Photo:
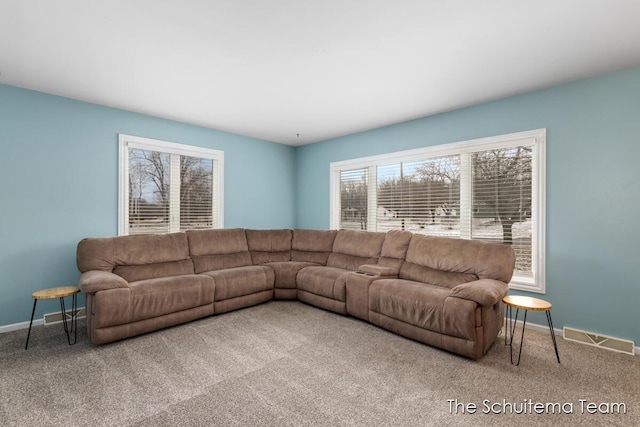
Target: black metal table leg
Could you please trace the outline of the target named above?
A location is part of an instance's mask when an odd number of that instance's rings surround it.
[[[509,333],[510,337],[509,341],[510,351],[510,361],[513,365],[513,340],[515,333],[519,312],[519,308],[516,308],[516,314],[514,319],[512,316],[512,307],[507,306],[507,316],[509,319]],[[524,337],[524,333],[526,325],[526,320],[528,311],[524,310],[523,330],[522,330],[520,346],[516,366],[519,366],[522,350]],[[505,317],[505,329],[507,320]],[[505,344],[506,342],[506,335],[505,337]]]
[[[516,313],[515,318],[511,318],[512,310],[509,306],[510,336],[510,344],[509,342],[510,350],[510,361],[513,365],[513,340],[515,333],[519,312],[519,308],[516,308]],[[527,310],[524,310],[523,331],[522,329],[521,339],[518,357],[517,361],[516,366],[519,366],[523,344],[525,327],[526,327]]]
[[[522,350],[524,342],[524,336],[526,325],[526,321],[528,310],[524,310],[524,319],[523,321],[521,338],[518,360],[515,366],[519,366]],[[516,314],[516,323],[517,321],[517,312]]]
[[[72,296],[72,319],[72,329],[74,333],[74,340],[73,344],[77,343],[77,314],[78,316],[77,307],[77,293]]]
[[[506,345],[508,344],[509,332],[509,328],[507,325],[507,319],[511,319],[511,307],[507,305],[506,304],[505,313],[505,318],[504,337],[504,344]]]
[[[559,353],[556,341],[555,332],[553,326],[552,320],[551,319],[551,315],[549,310],[547,310],[546,313],[549,327],[550,333],[553,343],[558,363],[560,363]]]
[[[67,319],[66,307],[65,306],[64,297],[60,298],[61,309],[65,334],[67,335],[68,344],[70,345],[74,344],[77,340],[76,314],[77,304],[77,299],[75,293],[72,297],[72,306],[71,319],[71,323],[69,326]],[[74,341],[72,344],[70,334],[72,330],[74,333]]]
[[[33,319],[36,307],[37,301],[37,299],[34,299],[34,302],[31,317],[28,334],[25,346],[25,351],[27,350],[28,346],[29,339],[32,326]]]
[[[67,336],[68,338],[69,336],[69,332],[67,323],[66,310],[66,309],[63,296],[58,299],[60,300],[61,312],[63,323],[64,330]]]

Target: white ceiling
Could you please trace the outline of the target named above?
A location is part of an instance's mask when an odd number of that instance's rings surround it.
[[[640,0],[170,0],[1,0],[0,5],[0,83],[17,86],[291,145],[300,145],[383,126],[633,66],[640,65]]]

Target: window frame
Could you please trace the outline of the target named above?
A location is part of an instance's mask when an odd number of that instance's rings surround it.
[[[461,155],[461,169],[470,165],[462,159],[474,152],[518,146],[530,146],[532,150],[532,267],[533,278],[514,276],[508,286],[513,289],[546,294],[546,128],[533,130],[463,141],[430,146],[421,148],[335,162],[330,163],[330,229],[338,229],[340,222],[340,175],[342,171],[364,168],[369,170],[368,182],[375,182],[376,185],[369,185],[367,189],[368,202],[367,229],[374,230],[376,226],[377,189],[377,167],[406,162],[421,160],[426,158],[453,155]],[[461,170],[460,197],[461,201],[460,238],[470,239],[471,227],[471,210],[463,215],[462,206],[465,198],[468,206],[471,199],[472,186],[470,181],[463,183]],[[463,235],[463,230],[469,229],[469,235]],[[470,223],[463,225],[463,220]]]
[[[118,134],[119,158],[118,208],[118,236],[129,235],[129,149],[139,149],[177,155],[209,159],[214,161],[212,195],[212,212],[215,222],[212,228],[224,228],[224,151],[153,139],[123,134]]]

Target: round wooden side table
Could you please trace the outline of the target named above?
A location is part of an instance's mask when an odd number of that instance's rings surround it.
[[[552,305],[548,302],[541,299],[523,296],[508,296],[504,297],[502,301],[506,305],[505,328],[505,346],[510,335],[509,341],[511,362],[513,365],[513,348],[512,344],[518,317],[519,310],[524,310],[524,315],[518,360],[516,364],[518,366],[520,362],[527,316],[527,311],[545,311],[550,333],[554,347],[558,363],[560,363],[560,359],[550,312]],[[512,318],[512,309],[516,307],[516,316]],[[509,327],[507,327],[507,320],[509,320]]]
[[[69,345],[75,344],[77,340],[77,295],[81,290],[76,286],[64,286],[62,287],[57,287],[40,290],[32,293],[32,297],[34,301],[28,334],[25,346],[25,350],[27,350],[34,315],[38,299],[50,299],[59,298],[61,307],[61,311],[64,328]],[[72,310],[70,315],[67,314],[65,306],[64,298],[68,296],[72,296]],[[72,332],[74,332],[74,340],[72,344],[70,334]],[[69,315],[71,318],[71,325],[68,325],[67,318]]]

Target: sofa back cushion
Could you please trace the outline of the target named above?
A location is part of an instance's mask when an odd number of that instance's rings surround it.
[[[84,239],[78,244],[77,253],[77,264],[80,271],[98,270],[109,271],[122,277],[129,282],[160,277],[194,274],[194,268],[190,258],[187,238],[184,233],[124,236],[105,238],[90,238]]]
[[[252,265],[251,258],[244,229],[237,228],[235,229],[225,229],[191,230],[186,232],[190,254],[194,267],[196,273],[218,270],[228,268],[232,268]]]
[[[351,230],[339,230],[334,241],[332,253],[329,256],[326,265],[332,267],[355,271],[360,265],[367,264],[376,264],[380,256],[386,233],[380,232],[355,231]]]
[[[291,259],[292,261],[309,262],[325,265],[332,250],[335,238],[337,234],[337,230],[319,230],[295,229],[293,233]]]
[[[476,261],[476,273],[480,279],[488,278],[498,280],[508,284],[513,276],[515,265],[515,252],[512,246],[504,244],[490,243],[483,243],[480,248],[480,252]]]
[[[470,240],[419,235],[414,234],[410,242],[406,256],[406,260],[400,271],[400,278],[422,282],[451,288],[457,285],[482,278],[489,278],[507,282],[512,278],[514,263],[513,249],[509,246]]]
[[[273,262],[291,261],[292,238],[293,234],[291,230],[286,229],[280,230],[245,230],[249,250],[253,264],[256,265]]]
[[[408,231],[396,230],[391,230],[386,233],[384,241],[382,246],[380,258],[378,261],[378,265],[392,268],[397,271],[399,271],[403,263],[412,237],[412,233]]]

